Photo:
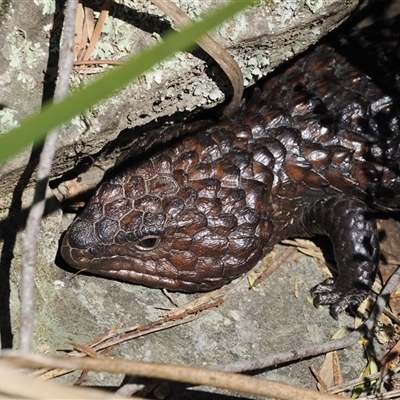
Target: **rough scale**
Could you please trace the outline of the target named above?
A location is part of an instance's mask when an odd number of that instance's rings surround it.
[[[330,45],[323,44],[316,47],[267,80],[262,91],[255,88],[251,99],[235,117],[221,122],[204,121],[177,125],[159,131],[170,136],[187,135],[149,151],[142,156],[125,159],[100,186],[85,208],[66,233],[61,248],[62,255],[71,266],[95,273],[154,287],[186,291],[210,290],[221,286],[250,269],[281,240],[288,237],[326,235],[331,239],[339,273],[336,278],[327,280],[311,289],[315,304],[330,304],[333,317],[347,308],[355,307],[366,297],[376,270],[379,257],[378,234],[372,210],[400,210],[400,115],[395,95],[382,90],[384,80],[377,85],[374,80],[354,66]],[[399,32],[394,32],[395,50],[399,58]],[[390,78],[400,81],[398,70],[391,72]]]

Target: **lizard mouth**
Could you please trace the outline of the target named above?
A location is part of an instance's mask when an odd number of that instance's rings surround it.
[[[212,284],[212,282],[196,282],[180,279],[182,278],[170,278],[163,276],[158,276],[144,272],[140,272],[129,269],[124,269],[122,268],[117,270],[107,269],[108,270],[94,269],[88,269],[88,271],[104,276],[109,277],[113,279],[125,281],[146,286],[153,288],[166,289],[173,291],[190,292],[209,291],[220,287],[224,284],[219,281],[218,284]]]
[[[230,280],[219,277],[215,278],[210,277],[199,279],[194,271],[191,273],[168,269],[163,271],[158,268],[152,262],[142,266],[141,260],[130,257],[118,255],[99,257],[94,257],[88,249],[80,249],[70,245],[68,231],[63,239],[60,251],[62,257],[71,267],[97,275],[105,276],[114,279],[133,283],[143,285],[154,288],[160,288],[175,291],[189,292],[208,291],[221,287]]]

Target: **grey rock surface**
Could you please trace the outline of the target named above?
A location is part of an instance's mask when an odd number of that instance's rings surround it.
[[[229,295],[221,306],[202,313],[192,322],[121,344],[113,349],[110,356],[140,360],[150,350],[151,360],[192,365],[210,365],[246,359],[297,348],[308,344],[325,342],[342,326],[353,327],[353,319],[343,315],[337,322],[331,318],[326,309],[315,309],[308,300],[309,289],[324,278],[312,259],[298,253],[290,263],[283,265],[253,292],[244,279]],[[146,324],[161,317],[164,307],[173,307],[169,299],[159,290],[82,274],[77,275],[56,259],[60,237],[68,224],[53,193],[48,191],[49,204],[38,241],[34,350],[39,353],[61,354],[72,349],[71,342],[83,344],[120,324],[124,327]],[[117,142],[121,131],[186,109],[191,110],[200,105],[210,106],[223,97],[206,74],[206,64],[191,53],[161,65],[161,72],[153,71],[123,93],[77,118],[63,129],[53,175],[58,176],[86,157],[93,161],[89,187],[99,181],[105,168],[111,165],[121,149],[116,144],[110,152],[106,144]],[[12,126],[24,116],[39,108],[42,97],[42,81],[49,51],[48,36],[52,20],[50,2],[46,0],[12,2],[2,0],[0,4],[9,7],[1,25],[0,64],[0,104],[5,106],[0,112],[0,128]],[[261,19],[252,25],[258,33],[244,29],[232,42],[226,38],[227,27],[219,29],[217,36],[244,65],[247,60],[247,78],[249,82],[271,70],[285,59],[300,51],[331,29],[358,5],[358,1],[306,1],[304,8],[297,10],[299,2],[275,1],[276,7],[270,11],[263,2],[263,10],[254,12]],[[19,290],[21,250],[21,233],[33,195],[34,165],[26,166],[30,154],[27,150],[0,169],[0,237],[2,245],[0,264],[0,334],[3,347],[18,346]],[[109,57],[106,43],[112,43],[117,58],[132,52],[118,49],[116,33],[136,40],[137,49],[146,43],[157,41],[152,32],[143,31],[138,37],[136,24],[114,17],[102,38],[104,57]],[[313,363],[317,368],[322,364],[323,356],[266,370],[260,375],[268,378],[314,388],[316,383],[308,369]],[[358,377],[366,362],[362,347],[358,345],[339,352],[344,378],[351,379]],[[86,385],[115,386],[120,384],[123,377],[104,374],[89,374]],[[134,2],[138,8],[133,14],[137,16],[152,15],[149,20],[169,24],[154,8],[144,8],[144,2]],[[180,398],[211,399],[211,395],[201,393],[199,387]],[[234,30],[248,26],[251,13],[228,26]],[[199,296],[176,293],[176,298],[180,305]],[[220,390],[215,392],[215,399],[241,397]],[[131,2],[125,8],[119,12],[131,15]],[[77,374],[61,378],[69,383],[73,382]],[[264,53],[267,46],[278,53],[268,50],[267,60]],[[258,46],[260,53],[247,53]],[[196,6],[209,2],[190,2]],[[294,295],[296,285],[299,293],[298,298]],[[268,25],[261,24],[268,18]]]

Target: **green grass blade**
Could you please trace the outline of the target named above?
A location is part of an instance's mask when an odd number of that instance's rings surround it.
[[[100,101],[122,89],[132,80],[138,77],[151,67],[170,56],[177,51],[186,50],[192,46],[194,42],[204,34],[245,8],[257,2],[253,0],[232,0],[228,5],[210,13],[200,22],[193,24],[179,32],[172,32],[166,35],[162,43],[148,49],[122,66],[105,73],[97,80],[84,88],[76,90],[62,101],[56,104],[46,104],[39,113],[29,116],[22,121],[20,126],[0,136],[0,163],[25,148],[30,144],[42,140],[49,131],[62,124],[67,122],[76,115]]]

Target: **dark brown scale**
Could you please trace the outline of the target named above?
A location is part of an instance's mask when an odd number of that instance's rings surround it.
[[[339,272],[338,278],[327,280],[312,289],[315,304],[330,304],[333,317],[346,308],[356,306],[366,296],[375,273],[379,256],[378,234],[372,210],[400,210],[400,137],[399,110],[395,93],[388,95],[367,75],[355,67],[329,45],[320,45],[265,82],[263,90],[255,89],[252,100],[231,119],[215,123],[208,121],[177,125],[148,133],[151,141],[156,142],[161,136],[176,137],[188,132],[188,137],[174,140],[170,145],[151,151],[136,161],[126,156],[114,170],[108,180],[101,184],[87,206],[65,234],[61,250],[63,256],[70,265],[100,274],[156,287],[187,291],[208,290],[221,286],[251,268],[279,241],[289,236],[327,235],[331,239]],[[393,30],[392,44],[398,53],[399,32]],[[396,82],[400,82],[398,68],[396,74],[392,69],[387,76]],[[399,29],[399,19],[391,27]]]

